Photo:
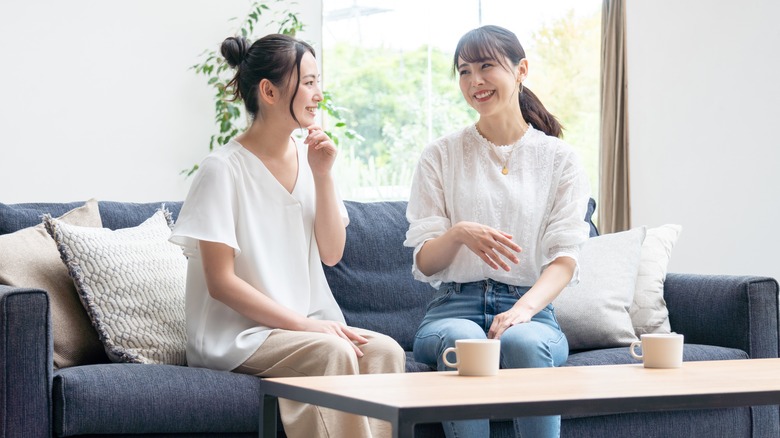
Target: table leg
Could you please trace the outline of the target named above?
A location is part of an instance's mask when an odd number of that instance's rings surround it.
[[[262,394],[260,398],[260,423],[259,428],[260,434],[260,438],[276,438],[277,434],[276,429],[277,429],[277,425],[276,421],[277,417],[278,401],[277,397],[264,394]]]
[[[415,423],[399,419],[393,423],[393,438],[413,438],[414,436]]]

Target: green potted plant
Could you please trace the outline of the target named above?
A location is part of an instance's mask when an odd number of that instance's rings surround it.
[[[205,50],[201,56],[201,62],[190,67],[196,74],[204,76],[214,93],[216,133],[210,136],[209,152],[225,144],[231,139],[247,128],[248,121],[243,109],[243,103],[238,99],[234,99],[231,90],[226,87],[234,74],[225,60],[216,50]],[[295,37],[296,33],[304,29],[304,25],[300,20],[295,10],[297,3],[283,0],[252,0],[249,11],[242,21],[236,33],[254,41],[258,25],[263,17],[270,18],[269,27],[277,27],[275,32]],[[329,92],[323,91],[324,99],[319,105],[334,122],[334,129],[343,132],[344,136],[359,142],[363,139],[354,131],[348,128],[342,120],[342,112],[346,110],[335,105]],[[180,172],[188,177],[197,171],[199,166],[196,164],[189,168]],[[325,130],[338,146],[339,142],[338,135],[332,130]]]

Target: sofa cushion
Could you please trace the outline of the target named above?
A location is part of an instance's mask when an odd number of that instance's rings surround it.
[[[183,201],[139,203],[108,201],[99,201],[98,204],[103,226],[112,230],[136,226],[151,216],[163,204],[171,213],[175,221],[178,216]],[[7,204],[0,203],[0,235],[7,234],[25,228],[31,227],[41,223],[41,215],[47,213],[55,217],[59,216],[84,204],[84,202],[71,202],[69,203],[29,203]]]
[[[62,369],[55,373],[53,391],[54,431],[59,436],[95,434],[150,433],[229,433],[257,431],[259,422],[259,381],[257,377],[222,371],[167,365],[119,364],[99,364]]]
[[[614,347],[628,345],[636,339],[629,311],[633,300],[642,244],[645,237],[645,227],[640,227],[632,230],[590,238],[584,245],[580,253],[579,263],[580,267],[579,283],[564,289],[554,302],[559,323],[569,342],[570,349],[575,350]]]
[[[402,246],[408,224],[405,217],[406,201],[365,203],[344,201],[351,221],[347,229],[346,245],[342,260],[334,267],[325,267],[325,273],[332,291],[349,325],[376,331],[391,336],[406,350],[411,350],[414,336],[434,290],[430,285],[415,280],[411,274],[412,249]]]
[[[41,215],[47,213],[55,217],[61,216],[67,212],[84,205],[84,202],[73,202],[69,203],[30,203],[8,204],[0,203],[0,235],[8,234],[22,229],[32,227],[41,223]]]
[[[641,257],[634,296],[634,300],[630,309],[630,314],[637,337],[647,333],[670,333],[671,329],[668,317],[668,312],[663,295],[665,280],[672,250],[682,230],[681,225],[671,224],[647,229],[647,234],[642,245]]]
[[[179,248],[168,241],[170,234],[170,217],[167,211],[161,210],[136,227],[115,230],[81,227],[67,224],[46,215],[44,219],[45,225],[55,241],[65,264],[109,357],[116,362],[185,364],[185,341],[184,294],[187,262]]]
[[[21,287],[38,288],[49,292],[50,301],[53,342],[54,366],[58,368],[84,364],[108,362],[108,360],[94,328],[80,300],[66,268],[62,262],[55,243],[41,223],[37,225],[19,230],[0,236],[0,284]],[[70,224],[100,228],[101,224],[97,201],[91,200],[57,218]]]
[[[183,201],[167,201],[144,203],[139,203],[108,201],[101,201],[99,204],[101,217],[104,227],[114,230],[138,226],[154,214],[162,206],[171,213],[173,220],[177,220]]]
[[[641,364],[641,362],[634,359],[629,353],[629,347],[617,347],[604,349],[576,352],[572,352],[567,361],[563,366],[582,366],[601,365],[624,364]],[[731,360],[748,359],[748,355],[744,350],[709,345],[693,344],[684,344],[683,361]]]

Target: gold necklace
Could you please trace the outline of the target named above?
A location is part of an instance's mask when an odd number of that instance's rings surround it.
[[[511,156],[515,149],[514,145],[505,158],[502,157],[496,146],[492,143],[490,143],[490,149],[494,154],[499,161],[503,161],[503,165],[501,171],[502,175],[507,175],[509,172],[508,163]]]
[[[508,175],[509,172],[508,163],[512,155],[517,148],[517,144],[524,136],[528,129],[527,126],[523,131],[517,141],[513,144],[511,149],[505,158],[502,157],[498,150],[498,146],[497,146],[486,138],[484,136],[475,124],[477,131],[482,138],[486,140],[489,145],[490,149],[494,154],[499,161],[503,161],[503,165],[501,171],[502,175]]]

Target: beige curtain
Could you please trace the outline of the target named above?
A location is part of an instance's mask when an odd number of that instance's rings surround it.
[[[629,163],[626,61],[625,8],[626,0],[603,0],[602,22],[601,67],[601,103],[600,160],[598,227],[602,234],[624,231],[630,228]]]

